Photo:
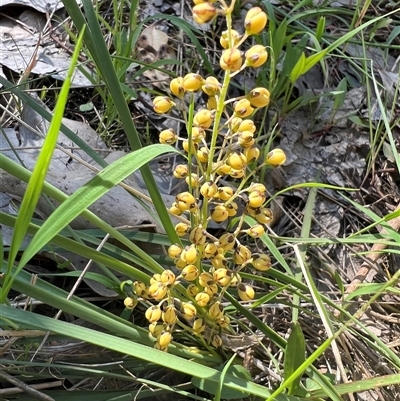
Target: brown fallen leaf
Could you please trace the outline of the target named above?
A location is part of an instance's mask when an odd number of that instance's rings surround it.
[[[172,49],[168,46],[169,36],[164,32],[156,28],[156,23],[143,30],[137,41],[136,53],[137,59],[146,63],[150,64],[158,60],[176,58],[176,56]],[[161,89],[162,89],[163,84],[169,81],[169,75],[161,71],[149,69],[144,72],[143,76],[149,79],[153,85]]]

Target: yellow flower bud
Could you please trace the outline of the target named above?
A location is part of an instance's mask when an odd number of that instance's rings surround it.
[[[232,72],[238,71],[241,67],[243,62],[242,55],[239,49],[235,48],[231,48],[233,49],[227,49],[222,52],[222,55],[220,61],[220,67],[224,70],[228,70]]]
[[[242,118],[249,116],[254,112],[254,108],[251,105],[250,101],[246,99],[242,99],[236,102],[235,101],[234,107],[235,115],[236,115]]]
[[[191,138],[192,142],[196,143],[196,144],[200,143],[205,139],[206,135],[206,134],[203,128],[199,127],[192,127],[191,134]]]
[[[197,312],[196,308],[192,303],[188,302],[182,302],[181,307],[181,312],[186,320],[190,320],[194,318],[197,314]]]
[[[178,208],[184,211],[186,211],[192,208],[196,201],[193,195],[188,192],[182,192],[176,196],[176,200]]]
[[[215,196],[218,190],[218,188],[216,184],[214,182],[210,181],[209,182],[205,182],[201,187],[200,189],[200,193],[206,198],[211,198]]]
[[[168,249],[168,256],[172,258],[173,259],[177,258],[181,253],[182,251],[182,247],[178,244],[172,244]]]
[[[208,294],[211,297],[218,293],[218,285],[214,283],[208,286],[204,287],[204,292]]]
[[[177,315],[175,309],[173,305],[168,305],[162,313],[162,319],[164,323],[171,325],[175,324],[175,323],[177,319]]]
[[[162,300],[167,294],[168,288],[166,284],[159,282],[158,282],[150,285],[148,292],[151,297],[156,300]]]
[[[186,247],[182,252],[180,256],[180,258],[188,264],[192,264],[196,262],[198,257],[198,252],[195,245],[193,244],[191,245]]]
[[[179,216],[183,214],[183,210],[182,210],[178,208],[178,204],[175,202],[173,202],[173,203],[169,209],[170,213],[172,213],[174,215]]]
[[[231,280],[229,284],[229,287],[237,287],[241,282],[241,276],[239,274],[235,273],[233,277],[232,276]]]
[[[210,76],[205,79],[205,83],[202,87],[202,91],[206,94],[211,97],[214,97],[219,94],[222,86],[216,78],[212,76]]]
[[[226,314],[219,319],[215,322],[222,328],[228,328],[230,324],[230,319]]]
[[[269,104],[270,100],[270,93],[266,88],[260,87],[261,88],[256,88],[250,91],[250,92],[247,96],[247,98],[250,102],[253,107],[255,107],[260,108],[265,107]]]
[[[264,228],[261,224],[256,224],[258,225],[255,225],[244,231],[248,234],[248,235],[254,238],[259,238],[265,233],[265,229]]]
[[[191,283],[191,285],[190,283],[186,289],[186,292],[189,296],[194,297],[200,292],[200,290],[195,284]]]
[[[265,27],[267,23],[267,17],[266,13],[262,11],[261,7],[253,7],[248,11],[246,15],[244,24],[245,30],[247,35],[252,35],[260,33]]]
[[[251,148],[254,144],[255,143],[254,134],[250,131],[241,131],[243,132],[239,132],[238,142],[239,146],[243,147],[244,148]],[[247,156],[246,159],[247,161]]]
[[[213,257],[217,255],[218,253],[218,249],[216,244],[214,243],[206,243],[204,247],[202,256],[203,256],[204,259],[208,259]]]
[[[200,292],[195,296],[195,300],[197,304],[201,307],[203,307],[207,305],[210,300],[210,296],[206,293],[204,292]]]
[[[185,180],[187,184],[188,185],[193,187],[198,185],[199,178],[197,174],[193,173],[191,173]]]
[[[205,287],[213,284],[214,282],[213,276],[210,273],[206,272],[202,272],[199,276],[199,284],[203,287]]]
[[[271,260],[269,256],[265,254],[258,254],[254,256],[253,259],[252,263],[255,269],[259,271],[264,271],[268,270],[271,266]]]
[[[198,204],[196,203],[194,203],[189,210],[191,214],[192,213],[193,214],[197,212],[199,208]]]
[[[187,265],[186,261],[185,261],[180,258],[178,258],[174,260],[174,263],[177,269],[182,270]]]
[[[268,53],[265,47],[261,45],[253,45],[245,54],[245,60],[246,66],[249,66],[255,68],[259,67],[265,63],[267,61],[268,57]]]
[[[173,173],[174,177],[180,179],[186,178],[188,176],[189,172],[189,167],[186,165],[177,165],[174,170]]]
[[[164,283],[164,284],[169,286],[175,283],[176,277],[174,273],[171,270],[167,269],[163,271],[160,276],[160,282]]]
[[[233,234],[229,233],[225,233],[219,238],[218,245],[221,248],[226,252],[232,250],[236,242],[235,236]]]
[[[210,261],[213,267],[217,269],[221,268],[225,268],[228,264],[228,262],[224,255],[218,253],[218,254],[211,258],[210,257]]]
[[[247,148],[244,150],[244,154],[247,160],[247,164],[248,163],[255,161],[259,158],[260,154],[260,150],[256,147],[249,147],[251,148]]]
[[[217,334],[213,334],[211,341],[212,345],[217,348],[221,347],[223,344],[222,338]]]
[[[138,303],[138,300],[134,298],[128,297],[127,296],[124,300],[124,305],[126,308],[127,309],[131,310],[135,308],[135,307]]]
[[[217,16],[218,12],[218,10],[211,4],[207,2],[205,3],[196,4],[193,8],[192,11],[193,15],[193,19],[196,23],[200,24],[204,24],[211,21],[213,18]]]
[[[247,189],[248,192],[259,191],[264,196],[266,196],[266,192],[267,190],[264,184],[263,184],[256,182],[255,183],[251,183],[251,184]]]
[[[221,46],[225,49],[227,49],[230,47],[234,47],[239,43],[241,39],[241,35],[235,30],[231,29],[232,46],[229,46],[229,31],[227,30],[222,32],[221,36],[220,37],[220,42]]]
[[[263,224],[271,224],[271,223],[273,220],[273,214],[270,208],[259,208],[255,216],[255,220],[256,219],[258,223]]]
[[[152,336],[152,337],[157,338],[161,333],[164,329],[164,325],[156,322],[154,322],[149,325],[149,331]]]
[[[234,195],[234,191],[232,187],[224,186],[219,188],[218,187],[217,197],[222,200],[225,201],[229,200]]]
[[[244,177],[245,173],[245,168],[244,168],[240,170],[234,169],[232,168],[230,171],[229,175],[233,178],[238,179]]]
[[[167,113],[175,104],[171,99],[166,96],[157,96],[153,101],[153,108],[156,113],[161,114]]]
[[[198,74],[192,73],[188,73],[183,79],[183,86],[185,90],[189,92],[193,92],[199,90],[203,84],[204,83],[204,79]]]
[[[209,314],[211,318],[215,320],[219,319],[223,316],[224,312],[224,309],[222,305],[221,306],[221,302],[217,301],[211,305],[208,311]]]
[[[161,308],[157,305],[153,305],[146,310],[145,315],[146,319],[151,323],[153,323],[158,321],[161,319],[162,313]]]
[[[270,151],[267,156],[265,162],[265,163],[275,167],[279,166],[285,163],[286,159],[286,155],[282,149],[275,149],[271,151]]]
[[[188,233],[190,229],[190,227],[188,224],[184,223],[179,223],[175,226],[175,230],[178,235],[178,236],[182,237]]]
[[[255,218],[256,214],[259,213],[259,208],[254,208],[252,207],[248,204],[247,204],[245,209],[245,213],[249,215],[250,216]]]
[[[246,167],[247,160],[244,154],[238,151],[235,151],[230,154],[227,159],[226,163],[233,169],[240,170]]]
[[[154,348],[163,352],[167,352],[168,346],[162,347],[161,346],[157,341],[154,346]]]
[[[249,193],[249,198],[248,202],[251,207],[253,208],[257,208],[261,207],[264,202],[266,201],[266,197],[265,194],[257,190]]]
[[[229,217],[232,217],[236,215],[237,213],[238,208],[238,204],[236,202],[232,202],[227,205],[226,204],[226,208],[228,212]]]
[[[243,120],[239,117],[233,117],[229,124],[230,130],[233,132],[237,132],[239,130],[240,124],[241,124]],[[249,121],[251,121],[250,119]]]
[[[239,298],[243,301],[248,301],[254,299],[255,293],[253,288],[249,285],[241,283],[238,287],[238,292]]]
[[[213,274],[213,277],[215,282],[222,287],[224,287],[228,285],[231,280],[231,272],[226,268],[217,268]]]
[[[153,275],[150,279],[150,284],[152,284],[157,283],[161,281],[161,275],[156,273],[157,274],[153,274]]]
[[[199,245],[203,245],[206,241],[206,231],[200,226],[195,228],[190,232],[189,238],[192,243],[199,246]]]
[[[185,89],[183,86],[183,79],[182,77],[178,77],[173,79],[172,79],[170,83],[170,89],[171,91],[176,97],[181,98],[183,97],[185,93]]]
[[[191,264],[189,265],[188,265],[183,269],[181,274],[183,278],[187,281],[193,281],[198,277],[199,273],[199,271],[195,265]]]
[[[198,147],[198,144],[188,140],[183,140],[182,142],[182,146],[185,152],[188,153],[192,153],[192,154],[196,152]]]
[[[146,292],[146,286],[143,282],[137,281],[136,280],[133,284],[133,289],[136,295],[140,297]]]
[[[201,109],[194,115],[193,120],[193,124],[196,126],[207,129],[208,128],[212,125],[213,120],[214,116],[213,112],[207,109]]]
[[[162,350],[170,344],[172,340],[172,336],[170,332],[165,330],[157,337],[157,346],[158,344],[160,348],[158,349]]]
[[[209,154],[209,150],[205,147],[204,146],[200,148],[196,153],[197,158],[200,163],[206,163],[208,162]]]
[[[257,128],[255,124],[252,120],[248,119],[244,119],[246,120],[242,120],[241,123],[240,123],[237,131],[241,132],[245,131],[249,131],[253,133],[257,130]]]
[[[215,96],[211,96],[208,98],[207,105],[207,109],[212,110],[216,110],[218,105],[217,100]]]
[[[178,137],[174,131],[173,129],[168,129],[161,131],[159,135],[159,142],[162,144],[167,144],[171,145],[175,144],[178,139]]]
[[[206,326],[204,320],[201,318],[199,317],[195,319],[193,323],[193,330],[194,330],[196,334],[200,334],[204,332]]]
[[[223,176],[229,174],[231,170],[231,167],[227,164],[223,164],[217,167],[219,168],[216,169],[216,173],[219,175]]]
[[[222,205],[218,205],[213,209],[211,211],[211,219],[218,223],[225,221],[229,216],[229,214],[226,207]]]
[[[237,264],[241,265],[247,262],[251,259],[252,255],[250,249],[247,247],[243,245],[239,245],[235,250],[233,257],[233,260],[235,264]]]

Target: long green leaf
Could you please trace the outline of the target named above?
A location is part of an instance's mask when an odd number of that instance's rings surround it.
[[[84,15],[75,0],[65,0],[63,3],[78,30],[81,31],[86,22],[88,27],[84,35],[84,41],[101,75],[113,100],[118,113],[130,146],[132,150],[137,150],[142,148],[139,134],[132,119],[131,113],[129,109],[119,80],[116,72],[98,21],[98,16],[93,7],[92,1],[88,0],[82,0]],[[144,181],[151,197],[158,215],[164,228],[172,243],[180,243],[180,240],[175,231],[169,215],[166,210],[163,200],[152,173],[148,165],[142,165],[141,171]]]
[[[122,233],[98,217],[92,212],[89,209],[82,212],[81,217],[86,219],[93,225],[99,228],[104,232],[109,234],[124,245],[142,260],[153,273],[160,273],[164,269],[154,259],[129,239]],[[0,164],[4,170],[23,182],[27,182],[33,173],[0,153]],[[68,198],[68,196],[58,189],[45,182],[43,188],[43,193],[60,203],[65,202]]]
[[[303,332],[299,323],[296,322],[292,324],[292,331],[288,339],[285,352],[284,367],[284,377],[286,378],[293,374],[296,370],[305,360],[305,341]],[[291,395],[299,394],[301,388],[300,386],[301,376],[299,375],[288,387],[288,393]]]
[[[13,234],[11,245],[8,258],[8,266],[6,278],[10,278],[10,273],[16,257],[27,231],[28,226],[36,208],[37,203],[40,197],[47,172],[50,165],[58,136],[71,83],[72,78],[82,44],[84,29],[78,40],[77,45],[72,57],[70,67],[60,93],[59,97],[49,129],[40,152],[30,180],[23,198]],[[2,299],[4,302],[4,296],[7,292],[7,285],[2,294]]]
[[[32,257],[57,234],[84,211],[92,204],[112,188],[150,160],[159,155],[168,152],[175,151],[175,149],[167,145],[155,144],[131,153],[119,159],[112,164],[108,166],[79,189],[57,208],[53,214],[49,216],[28,246],[22,256],[17,269],[21,270]],[[11,287],[12,283],[11,275],[7,275],[4,285],[4,290],[1,296],[3,300]],[[21,243],[30,222],[27,220]],[[16,225],[15,232],[19,226]]]
[[[136,279],[147,283],[149,280],[149,275],[144,270],[149,267],[147,263],[134,255],[129,255],[129,260],[133,261],[132,265],[120,260],[125,254],[121,253],[118,254],[119,258],[118,259],[97,250],[87,245],[79,243],[69,238],[67,238],[61,235],[57,235],[52,238],[50,242],[54,251],[54,246],[81,256],[87,259],[106,266],[111,268],[127,276],[132,279]],[[11,227],[15,227],[15,216],[0,213],[0,218],[3,224]],[[34,236],[41,227],[31,224],[30,225],[26,234]],[[142,269],[138,269],[134,265],[142,266]],[[105,249],[107,249],[109,245],[105,244]],[[119,281],[118,283],[114,283],[114,285],[119,285]],[[91,242],[87,238],[86,242]]]
[[[341,45],[345,43],[359,32],[371,25],[382,19],[387,17],[392,14],[399,12],[400,9],[397,9],[390,12],[379,17],[373,19],[363,24],[342,36],[330,45],[325,49],[318,52],[304,59],[304,53],[299,61],[300,64],[296,66],[296,74],[291,75],[290,79],[292,83],[300,76],[304,74],[312,68],[316,64],[320,61],[328,54],[335,49]]]
[[[35,100],[26,93],[18,88],[18,86],[13,84],[4,78],[0,74],[0,84],[14,95],[20,100],[37,113],[46,121],[51,121],[53,114],[42,107],[42,105]],[[75,133],[70,129],[63,124],[61,124],[60,131],[64,134],[79,148],[83,151],[102,167],[105,167],[107,164],[99,154],[95,151],[82,139]]]
[[[104,328],[109,333],[122,338],[130,338],[131,340],[144,345],[152,345],[152,341],[149,337],[148,330],[138,326],[104,309],[76,296],[69,297],[67,292],[39,278],[35,278],[35,284],[32,284],[32,275],[24,270],[18,274],[13,284],[13,289],[28,296],[69,314],[80,318],[97,326]],[[171,353],[182,357],[199,360],[203,363],[215,364],[219,364],[223,361],[217,356],[212,356],[205,352],[201,352],[194,354],[187,349],[172,345],[169,349]]]
[[[186,359],[145,346],[138,344],[133,341],[72,324],[42,316],[29,312],[13,308],[4,304],[2,307],[2,319],[10,319],[22,328],[27,328],[44,330],[65,335],[69,337],[88,342],[104,348],[108,349],[143,360],[196,377],[206,379],[216,384],[219,383],[221,373],[217,370]],[[225,386],[232,389],[240,391],[245,391],[265,399],[270,396],[271,392],[264,386],[258,385],[246,380],[227,374],[224,381]],[[276,401],[301,401],[305,400],[297,397],[282,395],[276,396]]]

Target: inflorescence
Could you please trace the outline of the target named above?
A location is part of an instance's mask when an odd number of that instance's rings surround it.
[[[225,72],[223,83],[213,76],[204,77],[194,72],[171,80],[170,89],[174,97],[158,96],[153,100],[154,112],[161,114],[167,113],[176,106],[183,112],[187,129],[187,137],[181,138],[171,129],[163,130],[159,135],[160,143],[173,145],[179,142],[187,158],[188,163],[175,166],[173,176],[186,181],[188,190],[178,194],[169,211],[176,216],[187,216],[187,222],[180,222],[174,227],[178,236],[188,238],[191,244],[185,247],[178,244],[171,245],[168,250],[169,257],[173,259],[176,270],[165,270],[160,274],[153,275],[148,286],[139,281],[132,284],[133,296],[125,298],[125,307],[134,308],[138,302],[138,298],[153,301],[145,313],[151,336],[155,338],[155,347],[165,351],[172,340],[172,334],[177,325],[191,330],[196,335],[205,338],[206,326],[214,333],[205,340],[218,348],[222,343],[219,333],[230,326],[230,319],[224,312],[222,304],[223,296],[228,289],[235,289],[240,301],[251,301],[255,295],[254,287],[242,281],[241,272],[246,266],[262,272],[268,270],[271,265],[270,257],[264,253],[255,253],[248,244],[265,234],[265,226],[271,223],[273,217],[270,209],[264,206],[267,199],[267,190],[264,184],[254,181],[256,172],[263,166],[275,167],[284,163],[287,158],[281,149],[273,149],[260,164],[260,150],[256,145],[256,125],[251,118],[258,109],[268,106],[270,99],[269,90],[263,87],[254,88],[244,96],[228,100],[227,95],[230,79],[246,68],[258,68],[268,60],[268,53],[265,47],[257,44],[244,51],[240,48],[251,35],[259,34],[267,25],[267,14],[258,7],[250,8],[245,18],[243,35],[231,28],[231,16],[234,4],[227,6],[224,1],[210,1],[194,0],[193,17],[198,24],[206,23],[219,16],[225,16],[228,29],[221,34],[220,43],[223,49],[219,65]],[[216,238],[207,231],[210,222],[222,223],[236,215],[236,220],[233,229]],[[200,91],[208,96],[206,107],[195,110],[193,93]],[[177,284],[185,284],[187,300],[178,300],[174,290]],[[245,228],[244,216],[251,216],[257,222],[253,226]],[[246,246],[240,242],[242,237],[246,237]]]

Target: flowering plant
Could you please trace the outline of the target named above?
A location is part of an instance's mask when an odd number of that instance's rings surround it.
[[[213,76],[204,77],[193,72],[171,80],[170,89],[174,98],[158,95],[153,101],[154,112],[164,115],[176,106],[182,111],[186,124],[187,137],[181,137],[171,129],[166,129],[159,133],[159,141],[163,144],[181,144],[187,163],[177,165],[172,173],[175,177],[186,181],[187,190],[178,194],[169,211],[173,215],[183,219],[174,227],[179,237],[188,237],[191,245],[172,244],[168,250],[168,256],[173,259],[176,269],[153,275],[148,286],[141,282],[133,283],[133,295],[126,298],[125,305],[129,308],[136,306],[138,297],[151,303],[146,312],[150,333],[156,340],[155,347],[165,351],[172,340],[172,333],[177,326],[189,328],[193,333],[201,337],[211,329],[212,334],[205,339],[216,347],[222,346],[221,331],[229,328],[230,318],[224,312],[222,301],[227,289],[236,289],[238,298],[242,301],[251,301],[255,296],[254,288],[242,280],[241,271],[248,267],[262,272],[270,268],[272,262],[267,254],[252,252],[251,241],[264,235],[265,227],[273,218],[271,210],[263,206],[268,198],[265,185],[255,181],[257,171],[264,166],[277,167],[286,161],[285,153],[279,149],[272,150],[260,164],[260,151],[256,144],[255,132],[257,128],[252,118],[258,109],[267,107],[270,101],[270,92],[264,87],[254,88],[245,95],[231,99],[227,97],[231,78],[247,68],[258,68],[267,61],[268,55],[266,48],[261,45],[254,45],[243,53],[241,47],[250,36],[260,33],[267,25],[267,14],[258,7],[250,8],[245,18],[243,35],[231,28],[231,18],[235,0],[229,6],[223,1],[219,2],[220,9],[213,3],[196,0],[193,9],[193,18],[198,23],[206,23],[219,16],[225,16],[227,28],[221,35],[220,42],[223,49],[219,64],[224,72],[223,83]],[[237,215],[233,230],[215,238],[208,230],[210,221],[219,224]],[[195,110],[194,93],[201,91],[208,97],[206,107]],[[187,299],[182,302],[176,294],[176,285],[185,284]],[[255,218],[257,224],[245,228],[245,215]],[[242,243],[242,238],[246,238],[246,244]]]

